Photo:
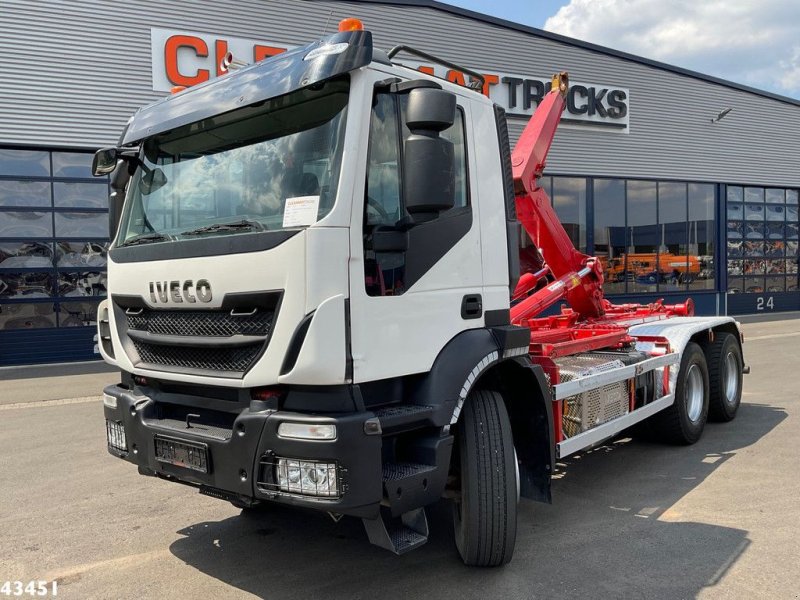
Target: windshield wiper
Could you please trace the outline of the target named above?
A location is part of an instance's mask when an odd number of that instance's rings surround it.
[[[212,224],[195,229],[183,232],[179,235],[189,236],[230,231],[263,231],[267,229],[261,222],[250,220],[242,220],[237,222]]]
[[[135,236],[123,242],[120,246],[126,246],[150,243],[154,242],[169,241],[175,240],[171,235],[155,232],[153,233],[146,233]]]

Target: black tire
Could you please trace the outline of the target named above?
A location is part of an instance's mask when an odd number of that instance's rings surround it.
[[[743,364],[742,351],[735,335],[728,333],[718,333],[713,342],[706,347],[705,353],[708,366],[710,389],[709,412],[709,420],[720,422],[728,422],[734,419],[740,405],[742,392]]]
[[[457,453],[454,467],[460,479],[460,499],[454,503],[453,511],[456,546],[465,564],[475,566],[498,566],[508,563],[512,558],[516,539],[517,493],[516,461],[511,426],[501,395],[496,391],[478,390],[471,393],[466,400],[456,432]]]
[[[669,408],[651,417],[650,429],[660,440],[668,443],[688,445],[697,442],[702,434],[707,420],[709,407],[709,376],[705,356],[699,345],[690,341],[684,350],[677,379],[674,402]],[[702,391],[698,406],[698,395]]]

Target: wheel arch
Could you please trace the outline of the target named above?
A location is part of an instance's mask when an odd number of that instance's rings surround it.
[[[458,423],[460,414],[471,390],[480,388],[497,390],[502,396],[511,421],[513,438],[520,463],[520,492],[522,496],[544,502],[551,502],[550,482],[555,463],[555,448],[552,442],[553,420],[550,386],[542,368],[532,363],[527,355],[530,333],[527,328],[506,326],[465,331],[453,338],[439,354],[432,369],[422,378],[409,397],[410,403],[437,407],[433,424],[447,431]]]
[[[537,365],[533,365],[528,356],[500,360],[487,368],[476,382],[473,388],[495,390],[501,394],[508,413],[519,464],[520,486],[520,496],[546,503],[551,503],[551,477],[555,464],[555,448],[552,442],[553,422],[552,403],[548,384],[543,370]]]
[[[701,340],[708,339],[709,332],[731,332],[740,340],[738,324],[732,317],[673,317],[668,319],[632,326],[628,332],[633,336],[660,336],[665,338],[669,341],[673,351],[682,353],[686,345],[690,340],[701,344]]]
[[[714,337],[720,334],[729,334],[733,335],[743,355],[743,347],[740,332],[735,322],[725,322],[705,330],[699,331],[691,336],[691,341],[697,343],[705,350],[708,345],[714,340]]]

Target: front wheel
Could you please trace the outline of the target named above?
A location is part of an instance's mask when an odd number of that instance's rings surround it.
[[[508,563],[512,558],[515,544],[518,489],[516,458],[510,422],[502,397],[497,391],[477,390],[468,395],[456,430],[457,452],[454,463],[455,474],[460,480],[460,498],[456,499],[453,509],[456,545],[465,564],[477,566],[497,566]]]
[[[651,430],[665,442],[678,444],[692,444],[699,440],[702,434],[707,420],[709,408],[709,375],[705,356],[699,345],[690,341],[684,350],[677,379],[674,404],[652,417]]]

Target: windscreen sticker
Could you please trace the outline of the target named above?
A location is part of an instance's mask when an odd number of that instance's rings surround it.
[[[317,220],[320,196],[318,195],[286,198],[283,217],[283,228],[303,226],[309,226],[314,224]]]

